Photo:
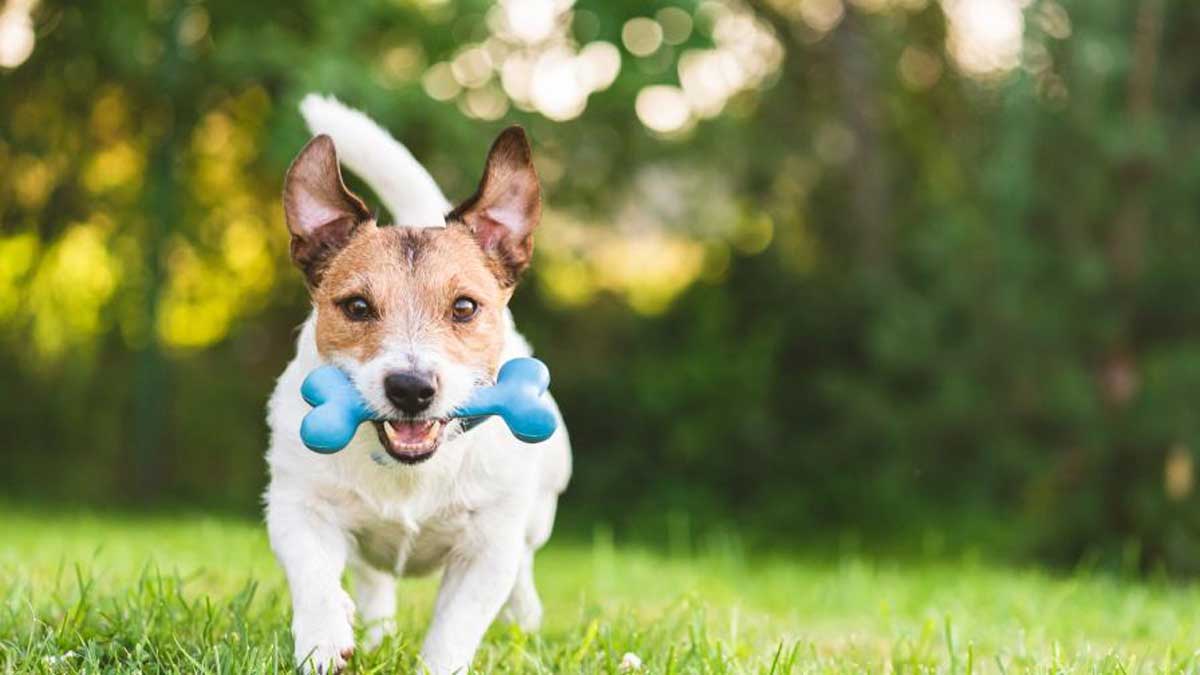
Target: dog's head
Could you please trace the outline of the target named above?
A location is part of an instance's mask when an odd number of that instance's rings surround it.
[[[498,366],[506,330],[504,309],[532,254],[533,233],[540,216],[540,190],[527,139],[520,127],[509,127],[493,143],[477,193],[446,216],[445,228],[379,227],[362,201],[343,184],[333,140],[324,134],[311,140],[294,161],[285,180],[284,203],[293,260],[305,275],[316,311],[316,343],[322,356],[343,368],[375,411],[386,419],[375,424],[381,447],[396,461],[413,464],[431,457],[443,440],[450,412],[465,400],[474,388],[490,381]]]

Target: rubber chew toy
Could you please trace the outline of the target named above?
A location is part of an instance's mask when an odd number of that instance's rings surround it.
[[[517,439],[529,443],[537,443],[548,439],[557,428],[557,419],[549,400],[544,394],[549,384],[549,371],[541,361],[533,358],[517,358],[507,362],[500,368],[495,385],[477,390],[465,404],[451,413],[451,417],[462,418],[467,429],[476,426],[489,416],[500,416]],[[377,417],[342,370],[332,365],[324,365],[312,371],[302,384],[301,395],[313,408],[302,421],[300,435],[305,445],[313,451],[326,454],[337,452],[348,444],[361,424]]]
[[[515,437],[527,443],[537,443],[545,440],[553,434],[557,425],[557,419],[548,399],[544,394],[549,385],[550,379],[548,368],[539,360],[532,358],[517,358],[506,362],[499,371],[495,385],[478,390],[465,404],[453,413],[454,417],[465,418],[468,428],[490,415],[496,415],[501,417]]]
[[[305,401],[314,407],[302,420],[300,435],[303,442],[311,450],[325,454],[337,452],[349,444],[361,423],[375,417],[366,402],[343,371],[332,365],[326,365],[313,370],[302,383],[301,394]]]

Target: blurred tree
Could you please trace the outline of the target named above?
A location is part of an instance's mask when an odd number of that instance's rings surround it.
[[[332,92],[393,128],[453,197],[470,193],[490,139],[503,124],[519,121],[532,131],[548,204],[533,276],[514,301],[522,325],[549,364],[577,446],[577,475],[565,509],[637,528],[692,521],[700,528],[735,521],[752,530],[810,535],[835,530],[896,537],[923,529],[985,522],[1014,531],[1014,549],[1069,563],[1093,552],[1194,572],[1200,544],[1190,466],[1200,441],[1200,311],[1189,300],[1200,283],[1195,193],[1200,176],[1194,35],[1200,11],[1187,3],[1062,0],[718,0],[675,2],[373,0],[355,3],[150,0],[136,4],[9,0],[0,16],[0,359],[8,376],[0,397],[9,495],[94,501],[200,502],[251,509],[262,484],[263,404],[307,307],[300,276],[289,269],[278,191],[284,167],[306,138],[294,104],[308,91]]]

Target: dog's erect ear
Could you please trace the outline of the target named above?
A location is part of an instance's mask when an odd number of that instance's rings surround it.
[[[314,287],[319,283],[324,266],[332,256],[346,244],[359,226],[370,220],[371,216],[364,203],[344,185],[339,167],[334,144],[330,136],[321,134],[315,137],[302,149],[287,172],[284,188],[284,206],[287,225],[291,234],[291,255],[295,263],[305,274],[310,285]]]
[[[498,272],[504,285],[513,285],[530,262],[533,246],[533,231],[540,220],[541,204],[539,181],[532,162],[531,148],[523,130],[516,125],[503,131],[493,144],[488,156],[484,173],[476,193],[447,216],[449,222],[461,222],[469,227],[483,251],[498,263]]]

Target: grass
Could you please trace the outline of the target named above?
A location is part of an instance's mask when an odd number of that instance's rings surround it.
[[[824,562],[792,557],[746,557],[733,537],[718,538],[698,552],[670,555],[616,546],[602,533],[590,544],[554,542],[538,557],[538,580],[547,613],[543,632],[532,636],[502,625],[493,626],[475,661],[478,672],[616,673],[625,653],[638,654],[647,673],[861,673],[865,672],[1010,673],[1131,673],[1200,672],[1200,586],[1125,580],[1093,572],[1056,576],[1030,569],[1011,569],[968,558],[943,562],[877,562],[856,556]],[[147,517],[45,514],[0,508],[0,671],[12,673],[112,672],[251,673],[291,671],[286,588],[258,523],[198,516]],[[398,634],[375,652],[354,657],[351,673],[410,672],[436,591],[433,579],[402,583]]]

